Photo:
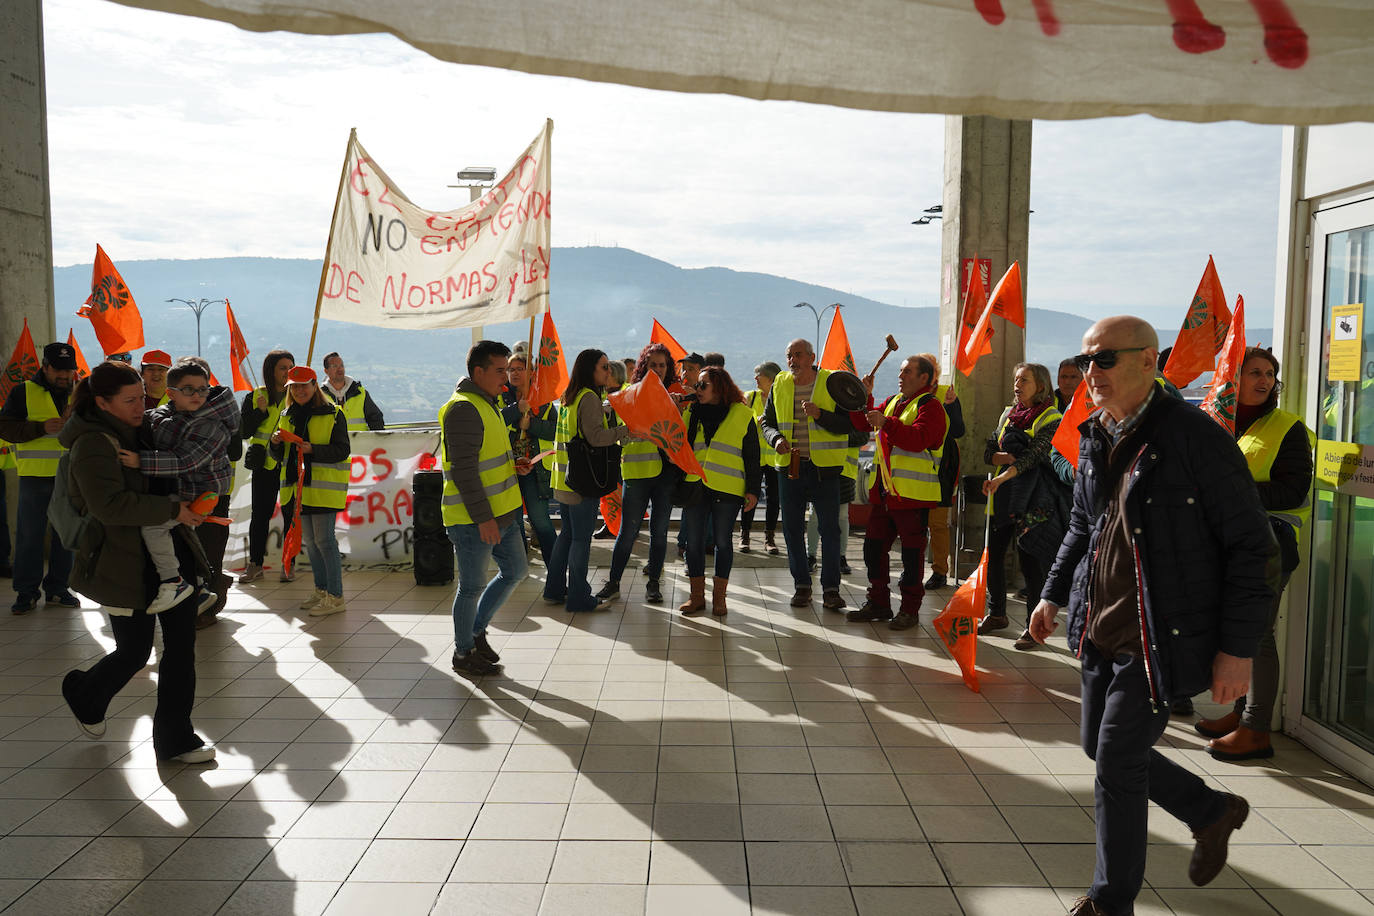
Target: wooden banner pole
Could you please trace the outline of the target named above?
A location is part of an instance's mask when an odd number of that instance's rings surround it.
[[[333,239],[333,230],[348,177],[348,165],[356,137],[356,128],[352,128],[342,167],[339,185],[330,225],[330,229],[318,288],[310,339],[305,365],[309,365],[313,355],[321,306],[331,260]]]

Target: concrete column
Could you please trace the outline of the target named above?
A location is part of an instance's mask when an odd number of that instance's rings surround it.
[[[1013,261],[1020,261],[1023,285],[1028,282],[1027,250],[1031,153],[1031,122],[976,116],[948,116],[946,123],[942,234],[942,289],[940,318],[941,362],[945,381],[953,378],[961,400],[967,431],[961,442],[962,461],[961,474],[982,474],[988,469],[982,464],[983,443],[992,432],[1003,408],[1010,402],[1013,367],[1025,358],[1024,331],[1000,318],[995,318],[991,353],[980,360],[971,378],[960,375],[953,369],[953,353],[957,345],[962,301],[962,270],[965,259],[991,259],[989,292]],[[973,511],[970,528],[978,529],[980,506]]]

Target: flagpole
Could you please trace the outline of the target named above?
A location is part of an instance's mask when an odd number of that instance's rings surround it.
[[[533,380],[538,353],[534,348],[536,318],[544,312],[542,310],[530,317],[529,336],[527,348],[525,382],[520,393],[522,401],[528,402],[528,397]],[[520,439],[528,443],[529,438],[528,427],[522,429]],[[522,420],[530,414],[528,405],[521,413]]]
[[[319,283],[310,339],[307,355],[306,364],[308,366],[313,356],[313,348],[315,343],[322,300],[331,260],[334,227],[347,180],[348,166],[356,136],[356,127],[351,129],[350,136],[341,170],[341,175],[332,216],[330,230]]]

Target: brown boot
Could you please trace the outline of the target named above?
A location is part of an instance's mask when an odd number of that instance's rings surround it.
[[[726,615],[728,611],[726,599],[726,595],[728,583],[728,578],[715,577],[713,581],[712,614],[715,616],[722,617]]]
[[[688,600],[679,606],[679,611],[685,615],[692,615],[698,613],[706,608],[705,593],[705,576],[694,576],[689,578],[690,592]]]
[[[1224,737],[1237,729],[1240,724],[1240,714],[1233,711],[1217,719],[1201,719],[1194,723],[1194,728],[1196,732],[1204,737],[1215,739]]]
[[[1210,740],[1208,750],[1212,757],[1219,760],[1238,761],[1253,759],[1266,759],[1272,757],[1274,753],[1269,733],[1257,731],[1244,726],[1239,726],[1225,736]]]

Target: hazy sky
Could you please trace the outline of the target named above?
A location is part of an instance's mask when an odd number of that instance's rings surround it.
[[[468,192],[446,188],[461,166],[490,165],[503,172],[549,117],[553,118],[554,243],[558,246],[621,245],[685,267],[718,266],[783,275],[900,305],[938,305],[940,225],[911,226],[924,208],[941,200],[944,119],[938,116],[861,112],[822,106],[660,92],[442,63],[389,36],[331,37],[252,33],[214,22],[132,9],[99,0],[44,0],[55,264],[89,263],[98,241],[115,260],[233,256],[322,257],[349,128],[413,201],[436,210],[462,205]],[[1029,305],[1093,315],[1135,311],[1166,327],[1180,319],[1211,253],[1229,297],[1244,293],[1252,327],[1272,322],[1281,130],[1246,124],[1190,125],[1140,117],[1084,122],[1038,122],[1034,125]]]

